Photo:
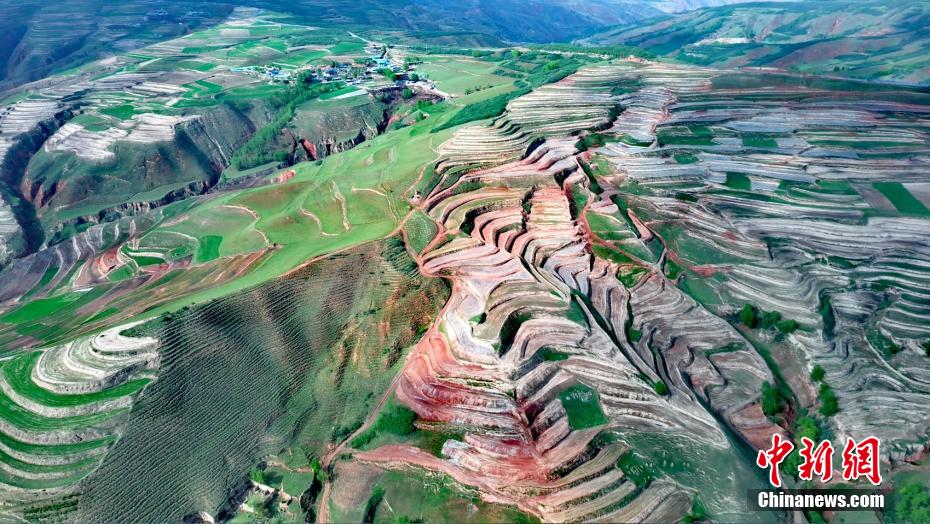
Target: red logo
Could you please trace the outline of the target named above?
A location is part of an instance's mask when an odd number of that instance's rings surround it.
[[[878,438],[871,436],[857,443],[852,438],[848,438],[842,454],[843,480],[856,480],[862,477],[867,478],[873,485],[878,486],[883,481],[879,469],[879,455],[880,442]]]
[[[833,460],[832,460],[834,449],[832,445],[829,441],[823,441],[814,449],[814,442],[806,437],[801,437],[802,447],[799,452],[804,461],[798,468],[800,480],[813,480],[813,476],[816,474],[822,482],[828,482],[833,476],[832,466]]]
[[[767,450],[760,450],[757,457],[757,465],[761,468],[770,468],[770,483],[775,487],[781,487],[781,481],[778,469],[779,464],[787,457],[794,448],[794,444],[789,441],[783,439],[780,434],[772,434],[772,446]]]
[[[863,477],[877,487],[883,480],[880,471],[880,440],[873,435],[858,442],[848,437],[842,452],[842,478],[846,481],[854,481]],[[816,445],[811,439],[802,436],[799,454],[803,461],[798,467],[798,478],[807,481],[813,481],[816,475],[822,483],[829,482],[833,476],[833,461],[834,447],[830,442],[825,440]],[[770,448],[758,452],[756,463],[761,468],[769,468],[769,479],[772,486],[780,488],[782,484],[779,472],[779,466],[795,448],[794,444],[776,433],[772,435],[772,443]]]

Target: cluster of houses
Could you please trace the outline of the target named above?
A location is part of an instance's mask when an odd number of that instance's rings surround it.
[[[321,67],[310,69],[310,76],[312,81],[324,83],[335,82],[344,82],[352,84],[357,83],[360,79],[359,77],[363,74],[363,70],[359,67],[354,67],[348,63],[333,62],[327,67]]]
[[[404,68],[390,59],[382,57],[375,58],[369,57],[362,63],[355,64],[334,62],[329,66],[319,67],[310,69],[311,81],[324,83],[333,82],[342,82],[352,85],[357,85],[372,80],[377,76],[385,76],[384,70],[389,70],[398,78],[405,74]]]
[[[298,70],[287,69],[274,66],[253,66],[231,67],[229,71],[258,77],[275,82],[290,82],[295,80],[299,71],[309,75],[310,81],[322,83],[343,82],[352,85],[357,85],[374,80],[376,76],[385,76],[400,84],[406,80],[407,71],[405,66],[388,57],[386,48],[374,45],[368,45],[364,50],[369,56],[363,60],[357,60],[356,63],[332,62],[328,65],[305,67]]]
[[[295,77],[291,71],[274,66],[245,66],[243,67],[231,67],[229,71],[236,73],[241,73],[258,76],[267,80],[282,82],[289,82]]]
[[[396,74],[400,74],[404,72],[404,67],[400,64],[387,57],[387,47],[380,45],[369,43],[364,50],[367,55],[371,55],[367,60],[366,64],[368,68],[369,72],[376,72],[388,69]]]
[[[404,71],[403,67],[399,65],[387,58],[368,58],[368,70],[374,72],[381,71],[387,68],[398,75]]]

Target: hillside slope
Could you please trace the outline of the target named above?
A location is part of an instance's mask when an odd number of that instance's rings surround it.
[[[926,84],[930,75],[930,54],[926,31],[930,23],[930,4],[923,2],[866,2],[822,2],[754,3],[710,8],[654,19],[651,23],[620,27],[593,36],[584,42],[596,45],[630,45],[644,47],[657,54],[694,64],[728,67],[768,66],[809,73],[827,73],[847,77]]]
[[[0,452],[0,489],[9,501],[0,518],[140,522],[176,520],[195,511],[248,518],[259,507],[322,522],[376,522],[462,507],[399,494],[398,483],[432,494],[417,476],[427,475],[470,500],[496,502],[545,522],[680,522],[698,501],[717,522],[784,522],[783,514],[745,511],[744,490],[765,483],[752,458],[776,434],[790,439],[879,436],[886,479],[927,470],[908,461],[923,449],[929,432],[927,353],[930,310],[928,135],[929,93],[910,87],[759,72],[720,70],[632,59],[584,64],[574,73],[509,100],[498,117],[445,126],[506,83],[428,107],[431,115],[322,159],[258,177],[265,184],[213,192],[95,226],[10,265],[0,273],[0,403]],[[422,71],[454,67],[452,56],[432,57]],[[140,358],[112,358],[120,348],[135,348]],[[527,54],[494,67],[528,65]],[[273,458],[300,454],[303,467]],[[87,373],[60,373],[76,360]]]
[[[116,4],[99,0],[81,0],[64,3],[47,3],[34,0],[19,2],[5,2],[0,22],[0,90],[43,78],[50,73],[73,67],[116,52],[135,49],[145,45],[187,34],[195,28],[213,25],[226,17],[232,10],[232,6],[210,2],[162,2],[156,7],[146,2],[130,1]]]
[[[259,8],[303,18],[310,25],[358,31],[377,29],[421,34],[425,40],[451,35],[464,45],[497,46],[501,40],[524,42],[552,42],[581,37],[612,25],[632,23],[653,16],[711,5],[731,3],[735,0],[600,0],[593,2],[546,0],[468,0],[452,3],[437,0],[411,1],[366,0],[361,2],[344,0],[300,0],[289,2],[278,0],[243,0],[216,2],[203,0],[159,2],[157,6],[138,0],[129,0],[116,6],[102,0],[80,0],[63,4],[47,4],[34,0],[27,0],[3,8],[0,31],[0,91],[43,78],[51,73],[78,66],[102,57],[133,50],[217,24],[237,7]]]

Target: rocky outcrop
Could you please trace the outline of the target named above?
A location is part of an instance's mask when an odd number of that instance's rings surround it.
[[[291,123],[292,131],[300,145],[295,150],[295,161],[306,160],[317,160],[352,148],[363,142],[372,138],[384,131],[391,109],[391,105],[375,100],[369,96],[359,96],[357,104],[347,107],[328,107],[320,105],[316,102],[311,102],[304,108],[298,108],[295,117]]]
[[[42,245],[45,235],[34,205],[22,190],[29,160],[42,146],[66,121],[68,114],[60,103],[43,101],[36,104],[25,101],[0,110],[0,190],[0,197],[4,202],[0,207],[7,206],[18,227],[13,227],[8,217],[5,221],[7,225],[4,232],[0,234],[0,249],[7,257],[0,257],[0,269],[12,258],[33,252]]]

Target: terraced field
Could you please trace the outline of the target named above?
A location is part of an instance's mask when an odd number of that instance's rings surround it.
[[[610,91],[621,79],[623,67],[608,66],[589,69],[511,102],[505,115],[486,126],[465,127],[440,148],[439,181],[422,206],[439,227],[438,236],[422,255],[421,270],[453,280],[453,296],[438,323],[421,340],[397,387],[398,398],[415,411],[421,421],[460,428],[465,437],[444,442],[440,461],[405,447],[381,448],[357,455],[360,460],[378,463],[404,460],[448,474],[549,521],[675,519],[688,512],[695,488],[679,485],[656,470],[648,480],[631,480],[617,462],[630,451],[621,434],[646,429],[688,435],[710,449],[726,450],[725,428],[715,414],[752,427],[773,427],[752,404],[762,380],[772,380],[763,360],[747,347],[703,367],[707,383],[729,384],[710,395],[703,387],[697,390],[646,344],[630,342],[636,297],[616,279],[617,265],[590,254],[589,234],[578,217],[584,210],[571,201],[572,187],[588,192],[572,134],[611,126],[617,104]],[[734,341],[743,339],[721,319],[715,324]],[[715,346],[696,334],[692,345],[709,349]],[[695,394],[716,409],[707,413]],[[746,479],[746,468],[729,471]],[[694,325],[714,318],[706,312]],[[717,504],[720,496],[706,493]]]
[[[476,51],[472,57],[428,53],[421,70],[437,77],[437,95],[391,102],[399,110],[388,129],[294,166],[227,170],[220,189],[60,233],[65,239],[12,262],[0,275],[0,498],[0,518],[61,521],[177,521],[201,511],[235,522],[435,519],[576,522],[693,521],[705,512],[718,522],[776,522],[787,515],[746,511],[745,489],[766,485],[752,458],[773,436],[880,437],[888,476],[916,467],[929,435],[927,358],[930,351],[930,179],[930,95],[919,89],[756,71],[751,73],[643,60],[516,50]],[[132,78],[125,88],[150,94],[114,96],[57,128],[30,165],[40,167],[58,155],[104,163],[129,143],[163,143],[189,125],[220,128],[192,107],[225,107],[227,97],[277,96],[276,87],[235,80],[220,64],[276,59],[284,66],[360,50],[360,36],[325,51],[300,45],[290,25],[240,9],[226,24],[135,52],[131,69],[89,83]],[[355,112],[366,127],[390,101],[371,99],[363,109],[349,89],[285,106],[299,127],[328,126],[329,108]],[[64,95],[15,101],[0,117],[22,142],[36,125],[66,111]],[[252,140],[244,135],[211,149],[229,167],[230,144]],[[182,189],[184,180],[138,190],[144,196]],[[82,210],[59,206],[58,217],[84,217]],[[55,197],[38,188],[29,195],[41,202]]]
[[[176,520],[206,507],[215,512],[257,458],[291,444],[319,457],[328,443],[360,425],[375,397],[386,387],[405,348],[412,343],[421,325],[427,324],[449,294],[441,281],[421,278],[397,238],[329,257],[287,277],[215,302],[160,318],[127,331],[136,339],[117,334],[129,326],[120,326],[95,337],[37,353],[24,353],[4,362],[0,372],[0,390],[9,406],[0,426],[4,476],[0,481],[7,501],[21,502],[5,511],[42,512],[78,520]],[[376,276],[353,281],[335,277],[347,270]],[[133,399],[147,386],[146,394],[134,406]]]
[[[678,283],[706,289],[714,298],[704,300],[712,313],[725,318],[736,304],[746,303],[796,321],[800,329],[779,335],[761,334],[760,346],[771,346],[779,364],[792,370],[784,375],[804,404],[817,404],[797,372],[821,364],[840,400],[840,412],[827,422],[839,434],[877,434],[891,444],[890,456],[898,459],[917,449],[928,422],[916,407],[926,393],[920,368],[926,357],[922,345],[930,336],[921,255],[928,249],[920,190],[928,161],[926,117],[930,100],[923,94],[893,89],[851,94],[856,84],[836,85],[843,91],[831,91],[819,86],[783,86],[778,76],[753,79],[760,85],[772,82],[764,94],[730,85],[726,75],[710,75],[703,81],[716,88],[707,93],[693,77],[703,73],[664,66],[651,66],[630,72],[643,88],[626,99],[631,106],[655,106],[659,94],[662,104],[654,121],[656,140],[648,147],[609,144],[603,154],[616,165],[617,204],[661,238],[669,258],[685,269]],[[867,410],[857,399],[887,394],[895,398],[894,409]],[[738,173],[748,184],[730,184]],[[613,129],[624,132],[623,114]],[[640,286],[648,304],[649,286]],[[701,128],[702,142],[691,139]],[[679,154],[695,160],[681,163]],[[768,140],[751,139],[762,132]]]
[[[376,100],[363,89],[352,105],[336,100],[312,100],[314,93],[301,95],[315,104],[316,114],[307,119],[303,104],[287,105],[298,88],[260,75],[261,67],[277,67],[294,78],[307,69],[330,64],[334,58],[350,62],[365,56],[361,43],[343,29],[313,29],[280,21],[282,15],[237,7],[222,24],[105,59],[50,77],[0,106],[0,161],[5,167],[0,183],[11,211],[0,211],[0,261],[36,252],[44,243],[57,244],[92,226],[203,193],[218,185],[222,178],[259,177],[306,158],[296,141],[301,138],[317,145],[317,158],[352,147],[380,133],[390,105]],[[262,152],[252,166],[242,150]],[[279,122],[275,114],[289,112],[290,117]],[[313,87],[323,93],[325,87],[318,83]]]
[[[427,454],[416,439],[354,453],[357,460],[387,467],[404,462],[439,472],[548,521],[660,521],[682,518],[696,493],[714,516],[742,521],[766,515],[741,513],[740,490],[760,482],[742,449],[766,446],[772,433],[792,435],[797,429],[783,413],[763,413],[763,383],[778,385],[784,400],[826,432],[840,436],[880,435],[890,464],[919,451],[927,430],[922,344],[929,339],[918,258],[926,249],[925,220],[920,202],[926,170],[926,95],[898,89],[849,94],[855,83],[835,87],[784,85],[782,76],[762,74],[733,86],[730,73],[652,63],[622,62],[591,68],[511,102],[506,113],[489,124],[464,127],[440,147],[436,184],[419,206],[439,227],[435,239],[422,251],[421,271],[451,279],[454,293],[443,314],[418,344],[398,383],[397,398],[416,413],[418,427],[452,435]],[[839,400],[839,413],[830,412],[809,373],[817,365],[826,371],[825,383]],[[864,398],[892,398],[893,408],[863,408]],[[645,466],[629,469],[630,450],[646,459]],[[738,313],[747,307],[764,320],[748,321]],[[707,485],[706,476],[733,481]]]
[[[926,85],[928,80],[927,43],[923,19],[927,16],[928,5],[922,2],[887,3],[879,0],[851,1],[828,2],[799,1],[793,2],[754,2],[750,5],[718,5],[628,26],[622,26],[590,37],[591,42],[598,45],[635,45],[687,63],[727,67],[760,66],[837,76]]]
[[[120,327],[38,352],[26,352],[4,361],[0,370],[0,462],[2,466],[0,492],[7,504],[17,501],[26,502],[25,511],[30,512],[37,493],[45,495],[67,493],[99,466],[115,442],[125,431],[132,405],[143,389],[157,378],[160,359],[157,340],[150,338],[130,338],[118,334],[124,328]]]
[[[479,92],[429,107],[428,116],[376,137],[348,151],[338,152],[324,161],[299,163],[293,169],[258,177],[254,186],[183,200],[111,222],[97,224],[31,256],[19,259],[0,275],[0,296],[9,311],[22,306],[15,300],[25,294],[36,301],[64,292],[82,300],[73,304],[76,315],[51,321],[43,308],[42,314],[20,314],[11,318],[17,322],[0,321],[0,341],[11,347],[27,346],[38,340],[53,342],[66,334],[72,336],[142,314],[155,314],[241,290],[294,270],[313,258],[384,237],[407,222],[412,200],[431,182],[437,148],[453,131],[430,132],[471,103],[482,99],[484,92]],[[139,256],[156,259],[165,263],[138,263]],[[107,318],[94,318],[103,311]]]

